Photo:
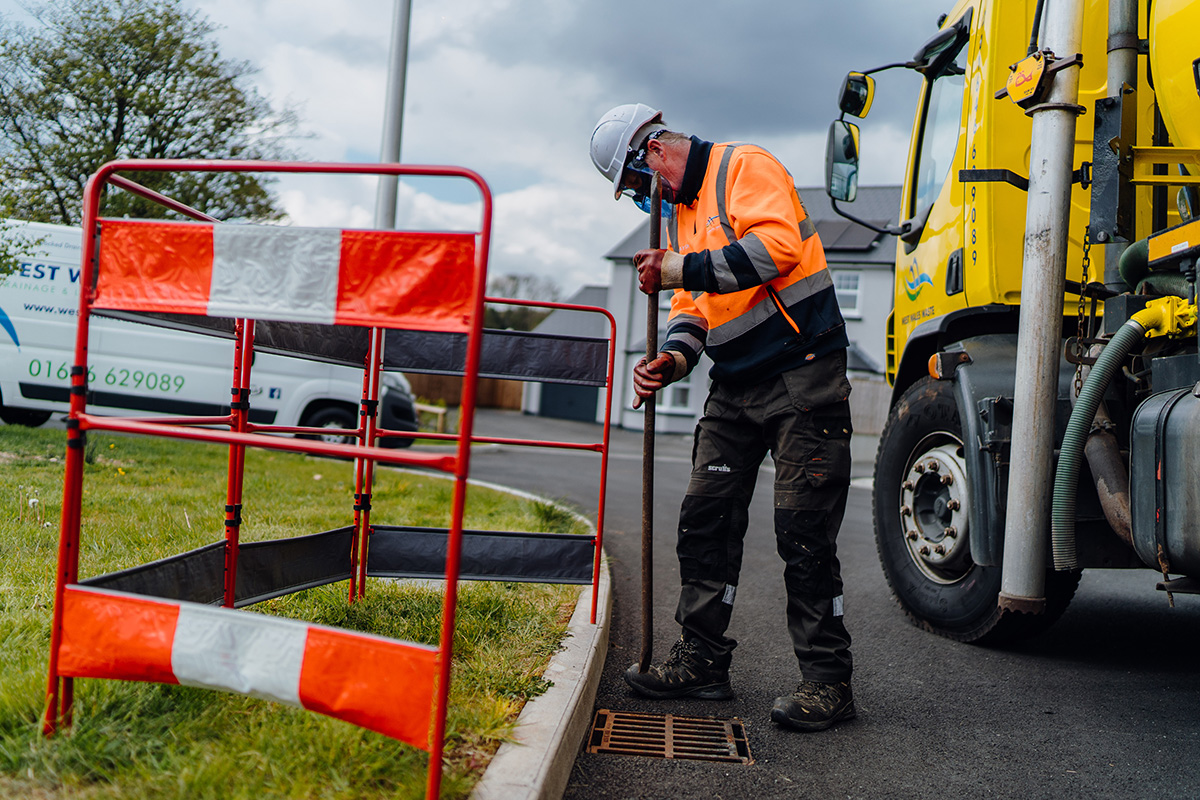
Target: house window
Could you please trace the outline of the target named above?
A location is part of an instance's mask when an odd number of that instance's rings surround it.
[[[861,318],[860,298],[861,290],[860,273],[856,271],[841,271],[833,273],[833,277],[836,296],[842,315],[848,318]]]
[[[660,394],[660,407],[665,412],[684,412],[691,413],[690,400],[694,371],[679,381],[668,385]]]

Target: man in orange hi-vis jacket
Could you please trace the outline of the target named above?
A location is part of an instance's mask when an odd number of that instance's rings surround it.
[[[624,674],[635,693],[653,698],[729,699],[733,694],[728,672],[735,640],[726,635],[738,582],[750,502],[761,463],[769,451],[775,460],[774,519],[778,552],[784,561],[788,628],[803,678],[795,692],[775,700],[770,717],[778,724],[804,731],[823,730],[856,714],[851,689],[850,638],[843,622],[843,596],[836,542],[848,495],[851,429],[846,361],[847,338],[820,240],[785,167],[761,147],[745,144],[715,144],[668,130],[659,111],[638,103],[613,108],[597,124],[590,143],[593,163],[612,183],[616,197],[627,193],[647,212],[650,176],[660,172],[671,250],[643,250],[634,255],[642,292],[674,289],[666,341],[654,360],[643,359],[634,370],[635,391],[642,400],[691,372],[704,349],[713,361],[711,389],[696,434],[691,478],[681,509],[677,546],[682,586],[675,617],[683,631],[667,659],[642,673],[635,663]]]

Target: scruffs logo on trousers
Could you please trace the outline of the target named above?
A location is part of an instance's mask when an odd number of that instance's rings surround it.
[[[722,464],[723,465],[709,465],[706,469],[710,472],[727,473],[731,473],[732,471],[730,467]]]

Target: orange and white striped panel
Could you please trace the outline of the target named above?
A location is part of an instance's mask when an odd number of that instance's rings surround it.
[[[476,234],[397,231],[343,231],[332,229],[102,219],[95,307],[103,308],[326,324],[343,324],[461,332],[467,330],[475,275]]]
[[[286,703],[341,719],[428,750],[430,726],[439,652],[433,648],[266,615],[72,585],[64,591],[62,643],[59,652],[59,673],[63,676],[174,683],[229,691]]]

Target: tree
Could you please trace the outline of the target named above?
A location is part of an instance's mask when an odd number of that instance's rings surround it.
[[[0,220],[0,281],[6,275],[15,271],[23,259],[28,257],[44,242],[44,237],[33,236],[22,230],[17,230],[20,226],[6,220]]]
[[[30,10],[40,25],[34,29],[9,23],[0,28],[0,216],[66,224],[79,224],[85,180],[104,162],[122,158],[280,159],[292,157],[283,141],[295,133],[295,115],[288,110],[278,112],[244,80],[254,72],[249,63],[221,59],[213,34],[216,28],[198,13],[182,8],[181,0],[44,0]],[[126,177],[218,218],[278,219],[284,216],[268,190],[272,179],[237,173],[133,173]],[[102,213],[108,216],[165,217],[174,215],[156,204],[121,190],[107,190]]]
[[[487,293],[489,297],[556,302],[560,300],[561,290],[557,283],[551,278],[530,274],[504,274],[489,278]],[[489,328],[528,331],[533,329],[549,314],[549,310],[526,306],[513,306],[502,304],[487,304],[485,308],[484,326]]]

